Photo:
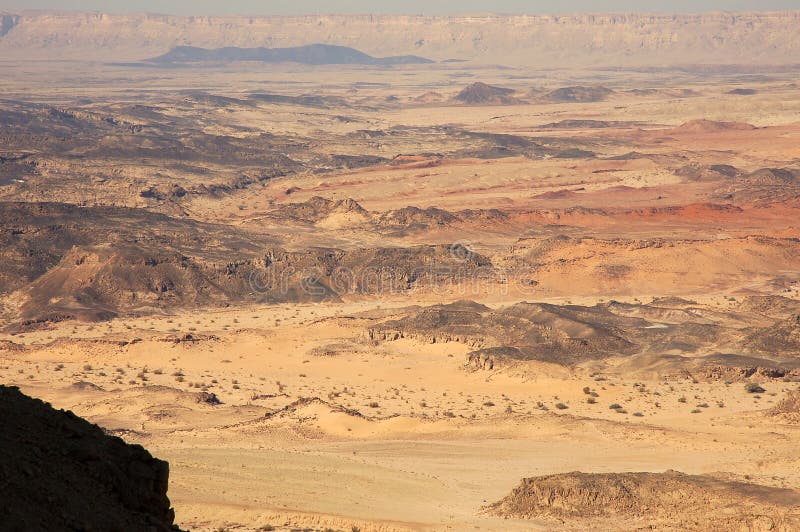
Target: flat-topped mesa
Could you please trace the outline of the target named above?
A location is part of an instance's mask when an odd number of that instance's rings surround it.
[[[433,63],[428,59],[412,55],[385,57],[374,57],[352,48],[322,44],[312,44],[303,46],[280,48],[259,47],[255,48],[228,47],[209,49],[190,46],[178,46],[164,54],[149,60],[151,63],[168,64],[251,61],[255,62],[272,63],[291,62],[312,65],[341,65],[346,64],[384,66],[407,64],[420,64]]]
[[[795,63],[800,51],[800,11],[739,13],[669,14],[632,14],[431,16],[350,15],[275,17],[222,16],[218,17],[186,17],[140,14],[110,15],[105,13],[28,12],[3,16],[0,50],[4,57],[24,59],[100,59],[108,61],[139,61],[184,45],[206,48],[282,48],[304,46],[314,43],[354,48],[375,57],[417,55],[436,60],[460,59],[521,66],[604,66],[731,65],[785,65]],[[708,35],[723,35],[724,39],[709,39]]]

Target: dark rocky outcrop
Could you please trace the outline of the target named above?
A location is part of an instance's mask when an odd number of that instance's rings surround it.
[[[728,181],[738,178],[742,176],[742,172],[734,166],[724,164],[706,165],[701,165],[694,164],[682,166],[675,171],[676,175],[687,178],[690,181],[699,181],[703,182],[712,181]]]
[[[545,99],[554,102],[568,102],[585,103],[596,102],[604,100],[611,95],[614,91],[602,86],[572,86],[570,87],[563,87],[552,91],[545,95]]]
[[[756,352],[762,353],[787,355],[786,354],[800,354],[800,313],[776,322],[772,326],[756,329],[745,337],[743,344]]]
[[[366,215],[367,211],[356,201],[349,198],[341,200],[332,200],[317,196],[315,196],[302,203],[290,203],[279,207],[269,213],[271,217],[281,220],[294,220],[302,222],[313,223],[318,222],[335,213],[350,213],[360,215]]]
[[[756,89],[748,88],[737,88],[729,91],[728,90],[728,94],[735,95],[749,96],[757,94],[758,91]]]
[[[35,531],[55,530],[134,531],[166,531],[177,530],[167,494],[169,467],[167,463],[154,458],[141,446],[127,444],[119,438],[106,435],[102,429],[68,412],[55,410],[46,403],[22,394],[17,388],[0,386],[0,501],[0,529]]]
[[[512,89],[490,85],[480,82],[476,82],[466,87],[455,96],[455,100],[465,104],[478,105],[502,105],[516,103],[519,101],[511,96],[516,92]]]
[[[433,306],[381,324],[369,330],[368,334],[371,340],[384,341],[407,337],[433,343],[459,342],[477,349],[468,356],[467,365],[484,369],[497,364],[523,360],[535,360],[570,365],[589,360],[600,359],[615,355],[632,354],[638,351],[634,330],[647,323],[641,319],[618,316],[604,307],[559,306],[541,303],[519,303],[509,307],[494,310],[470,301],[461,301],[450,304]]]

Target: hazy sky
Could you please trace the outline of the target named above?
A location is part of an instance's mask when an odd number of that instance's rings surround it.
[[[62,9],[111,12],[123,12],[140,11],[175,14],[291,14],[314,13],[390,13],[429,14],[483,12],[530,13],[602,12],[610,11],[619,12],[645,11],[664,12],[690,12],[720,10],[736,11],[745,10],[765,10],[800,9],[800,0],[562,0],[557,2],[540,0],[0,0],[0,9],[11,10],[34,9]]]

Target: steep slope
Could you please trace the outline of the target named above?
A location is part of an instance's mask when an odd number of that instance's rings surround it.
[[[167,494],[169,467],[167,463],[154,458],[140,446],[126,444],[119,438],[108,436],[97,426],[89,423],[69,412],[57,411],[41,401],[25,396],[16,388],[0,386],[0,449],[0,500],[0,530],[67,530],[160,531],[177,530],[173,525],[174,517]]]

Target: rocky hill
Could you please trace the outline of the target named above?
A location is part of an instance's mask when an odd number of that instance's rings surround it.
[[[177,46],[267,48],[302,46],[316,43],[351,47],[377,57],[413,54],[436,60],[461,59],[525,66],[599,65],[612,66],[657,66],[700,64],[784,65],[797,63],[800,52],[800,11],[747,13],[715,13],[683,15],[622,14],[546,16],[542,15],[419,16],[305,16],[283,17],[184,17],[139,14],[65,13],[28,11],[19,13],[0,13],[0,53],[4,58],[33,59],[100,59],[110,61],[136,61],[163,54]]]
[[[594,102],[601,101],[613,93],[611,90],[602,86],[592,87],[575,86],[571,87],[565,87],[557,89],[547,94],[545,98],[554,102]]]
[[[69,412],[55,410],[47,404],[22,394],[17,388],[0,386],[0,419],[3,429],[0,434],[0,491],[0,530],[95,530],[160,531],[178,530],[173,524],[174,516],[167,494],[169,468],[168,463],[155,459],[139,445],[128,445],[119,438],[108,436],[102,430]]]
[[[630,357],[631,369],[643,369],[650,366],[646,354],[680,349],[687,357],[691,352],[700,355],[715,349],[744,352],[750,356],[713,355],[685,358],[671,357],[666,364],[653,370],[662,374],[691,375],[700,379],[726,379],[739,381],[761,376],[782,377],[798,375],[796,335],[796,317],[778,320],[770,326],[746,328],[747,335],[742,341],[741,334],[731,327],[742,314],[713,312],[688,302],[674,308],[668,301],[639,304],[612,302],[588,306],[522,302],[494,310],[472,301],[464,301],[400,311],[393,318],[374,324],[364,332],[369,340],[381,343],[407,338],[427,343],[462,343],[474,349],[467,354],[466,366],[473,369],[491,370],[528,361],[539,361],[569,366],[621,356]],[[781,361],[763,358],[779,354]]]
[[[512,96],[515,91],[511,89],[489,85],[481,82],[476,82],[466,87],[455,96],[455,100],[468,104],[505,104],[512,103],[516,100]]]
[[[19,289],[18,298],[6,306],[27,328],[74,318],[92,321],[109,319],[120,313],[150,312],[153,308],[205,306],[246,301],[310,301],[334,299],[345,293],[374,294],[405,291],[492,273],[490,260],[457,244],[402,247],[312,248],[287,252],[268,236],[224,231],[224,227],[156,214],[142,210],[111,207],[84,208],[60,203],[0,203],[0,264],[0,299]],[[323,218],[363,216],[366,212],[353,200],[332,201],[316,198],[308,203],[287,205],[282,211],[281,219],[316,221]]]

